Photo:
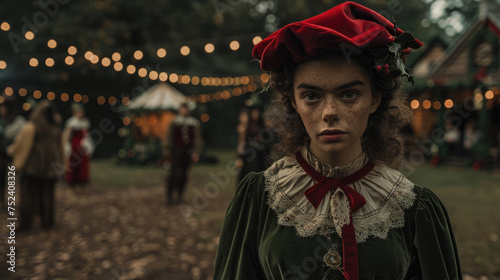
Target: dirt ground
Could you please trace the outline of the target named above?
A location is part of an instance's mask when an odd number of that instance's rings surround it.
[[[0,247],[0,279],[52,279],[56,280],[69,279],[121,280],[138,279],[210,279],[222,220],[232,192],[222,193],[196,208],[192,205],[196,202],[191,192],[187,197],[185,205],[167,207],[165,203],[165,191],[162,185],[139,187],[112,187],[89,185],[84,193],[76,193],[60,184],[57,188],[56,226],[48,232],[40,228],[37,221],[34,229],[30,232],[21,232],[16,234],[16,262],[15,273],[7,272],[6,254],[8,247],[3,237]],[[0,219],[2,226],[7,218],[6,210],[0,212]],[[0,234],[6,238],[7,230],[3,225]]]
[[[163,183],[165,172],[157,167],[120,166],[108,161],[93,161],[92,166],[92,181],[85,192],[74,192],[61,183],[56,189],[56,227],[49,231],[41,229],[37,220],[32,232],[16,233],[16,273],[8,272],[7,253],[10,246],[7,242],[7,211],[0,208],[0,279],[47,279],[52,280],[73,279],[110,280],[155,279],[182,280],[186,279],[207,280],[211,277],[221,223],[234,190],[235,178],[227,164],[234,158],[230,153],[220,153],[221,160],[219,165],[198,165],[192,169],[185,201],[181,206],[167,207]],[[452,220],[460,253],[465,280],[475,280],[500,279],[498,266],[500,262],[498,237],[500,233],[498,219],[499,173],[479,173],[462,169],[434,168],[424,166],[415,171],[411,179],[423,186],[437,186],[432,189],[443,199]],[[223,188],[214,191],[207,187],[218,181]],[[226,174],[226,181],[216,178],[213,174]]]

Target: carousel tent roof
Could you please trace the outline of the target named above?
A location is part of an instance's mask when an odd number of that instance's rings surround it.
[[[181,104],[187,102],[187,97],[169,84],[165,83],[158,83],[144,92],[139,96],[132,99],[129,105],[129,109],[136,110],[177,110]]]

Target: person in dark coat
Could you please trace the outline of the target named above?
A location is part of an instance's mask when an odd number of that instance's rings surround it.
[[[63,157],[62,132],[56,123],[54,116],[55,112],[49,101],[41,101],[34,109],[29,118],[29,121],[24,125],[12,144],[8,147],[7,152],[13,159],[12,163],[16,169],[16,175],[21,173],[20,188],[20,192],[19,231],[26,231],[31,229],[35,215],[39,212],[41,219],[41,226],[47,230],[54,226],[55,218],[54,207],[55,209],[55,194],[54,196],[55,182],[60,174],[59,170],[62,165]]]
[[[201,138],[200,125],[198,120],[191,116],[187,104],[182,104],[179,109],[177,116],[170,125],[165,140],[163,152],[171,165],[170,171],[167,177],[166,183],[167,205],[174,205],[174,191],[178,192],[176,203],[179,204],[182,202],[186,183],[188,170],[191,164],[198,162],[202,143]]]
[[[1,147],[0,156],[0,206],[6,205],[5,197],[6,177],[8,170],[7,168],[11,161],[11,159],[6,152],[7,147],[14,141],[14,139],[21,129],[26,121],[24,117],[18,114],[14,97],[3,96],[3,101],[0,105],[0,149]]]
[[[238,144],[238,154],[241,165],[238,182],[241,182],[246,175],[251,172],[259,172],[266,169],[266,158],[267,160],[266,146],[262,138],[264,128],[265,130],[263,115],[259,107],[252,107],[247,114],[247,120],[242,122],[238,128],[243,131],[242,136],[240,132],[239,138],[244,140]]]

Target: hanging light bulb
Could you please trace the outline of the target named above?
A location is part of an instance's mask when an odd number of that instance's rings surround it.
[[[47,95],[47,99],[50,100],[54,100],[55,98],[55,93],[53,92],[48,92]]]
[[[115,61],[115,62],[120,60],[121,58],[121,57],[120,53],[116,52],[112,54],[112,60]]]
[[[4,22],[0,25],[0,29],[2,29],[4,31],[9,31],[10,29],[10,24],[6,22]]]
[[[234,51],[238,50],[240,46],[239,42],[237,41],[234,41],[230,42],[230,49]]]
[[[184,56],[190,55],[189,54],[190,52],[190,48],[187,46],[183,46],[182,48],[181,46],[180,53]]]
[[[138,75],[141,77],[145,77],[147,74],[147,70],[144,68],[140,68],[138,71]]]
[[[74,58],[71,56],[67,56],[65,59],[65,63],[68,65],[70,65],[74,64]]]
[[[252,41],[253,44],[255,45],[261,42],[262,40],[263,39],[259,36],[255,36]]]
[[[204,48],[207,53],[212,53],[215,49],[214,45],[211,43],[207,43],[209,44],[206,44]]]
[[[48,47],[52,49],[56,48],[57,47],[57,43],[54,39],[50,39],[47,43]]]
[[[91,51],[87,51],[84,56],[85,58],[86,59],[90,61],[92,59],[93,55],[93,53]]]
[[[27,31],[25,34],[25,38],[28,40],[33,40],[35,36],[33,32],[31,31]]]
[[[164,81],[163,82],[168,80],[168,74],[164,72],[161,72],[159,75],[159,76],[160,81]]]
[[[170,82],[172,83],[176,83],[178,80],[178,75],[174,73],[171,73],[169,77]]]
[[[38,61],[39,60],[35,58],[31,58],[29,62],[30,66],[35,67],[37,67],[39,63]]]
[[[51,58],[47,58],[45,62],[46,66],[50,67],[54,66],[54,60]]]
[[[12,96],[14,92],[12,88],[13,87],[7,87],[4,89],[5,95],[10,96]]]
[[[108,57],[104,57],[101,61],[101,64],[105,67],[107,67],[111,65],[111,61]]]
[[[21,88],[20,90],[19,88],[19,96],[22,96],[23,97],[27,95],[27,90],[25,88]]]
[[[115,62],[114,67],[115,71],[119,71],[118,72],[122,70],[123,68],[123,64],[120,62]]]
[[[66,102],[69,100],[69,95],[66,93],[62,93],[60,97],[61,99],[61,101]]]
[[[149,78],[152,80],[154,80],[158,79],[159,75],[157,71],[151,71],[149,74]]]
[[[157,56],[160,58],[164,58],[166,56],[167,52],[164,48],[159,48],[157,51]]]
[[[136,67],[133,65],[128,65],[127,68],[127,73],[132,74],[134,74],[136,70]]]
[[[135,54],[133,55],[136,60],[141,60],[143,57],[143,52],[139,50],[137,50],[133,53]]]
[[[91,63],[93,64],[97,64],[99,61],[99,57],[97,55],[93,55],[90,60]]]
[[[82,96],[78,93],[77,93],[73,95],[73,98],[74,102],[80,102],[82,100]]]
[[[68,49],[68,54],[73,55],[75,55],[77,52],[77,48],[73,46],[70,46]]]

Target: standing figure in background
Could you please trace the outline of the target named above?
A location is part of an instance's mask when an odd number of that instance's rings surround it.
[[[44,101],[40,102],[33,110],[28,121],[16,137],[14,143],[8,147],[7,152],[13,159],[12,163],[16,168],[16,173],[21,174],[20,195],[21,200],[20,205],[19,231],[25,231],[31,229],[35,214],[39,213],[41,218],[41,226],[46,229],[53,227],[55,219],[54,207],[55,203],[54,187],[58,176],[58,167],[62,165],[63,157],[62,133],[54,118],[54,110],[49,101]]]
[[[451,121],[445,121],[445,126],[444,141],[448,151],[447,155],[450,156],[457,156],[458,154],[460,138],[460,132],[457,127],[454,127]]]
[[[479,139],[479,133],[477,129],[476,122],[475,120],[469,120],[465,125],[464,135],[463,146],[467,160],[467,165],[471,165],[478,160],[478,156],[476,152],[474,151],[474,147],[477,142]]]
[[[237,133],[238,137],[237,144],[237,155],[236,166],[239,168],[240,172],[243,167],[244,161],[243,157],[245,152],[245,150],[246,136],[249,118],[249,114],[248,109],[244,108],[240,111],[239,118],[239,122],[236,128]]]
[[[66,167],[66,181],[75,191],[78,186],[83,188],[89,180],[90,158],[93,152],[94,148],[88,134],[90,127],[90,121],[86,118],[83,106],[75,102],[72,107],[73,116],[66,121],[63,137],[65,145]]]
[[[4,206],[5,200],[5,192],[6,182],[7,168],[11,161],[11,158],[7,155],[6,150],[9,145],[13,142],[16,136],[22,128],[25,123],[25,118],[20,115],[18,115],[18,111],[16,107],[16,103],[14,98],[3,95],[4,99],[4,102],[0,104],[0,139],[1,143],[0,160],[0,205]]]
[[[264,122],[261,109],[257,107],[250,108],[247,124],[245,130],[245,135],[243,147],[243,151],[239,155],[242,161],[242,166],[239,175],[239,183],[249,172],[257,172],[265,170],[265,158],[264,151],[266,147],[262,142],[261,135],[262,129],[264,129]]]
[[[180,107],[177,116],[170,125],[165,140],[163,151],[166,158],[171,164],[170,172],[167,176],[166,182],[167,204],[174,205],[174,200],[173,196],[174,190],[177,190],[177,198],[176,203],[179,204],[182,202],[187,178],[187,174],[190,164],[198,162],[202,144],[200,126],[200,122],[190,115],[190,112],[187,104],[183,103]]]

